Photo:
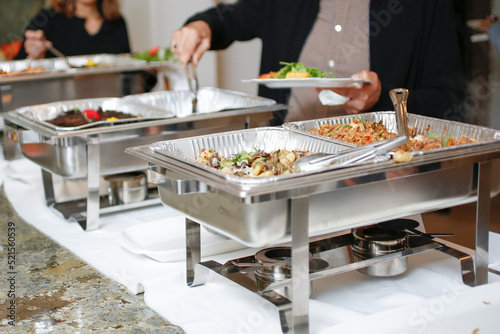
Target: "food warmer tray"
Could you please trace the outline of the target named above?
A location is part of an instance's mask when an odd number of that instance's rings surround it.
[[[410,163],[396,163],[392,160],[363,162],[347,167],[337,168],[330,166],[314,172],[303,172],[267,178],[247,178],[224,174],[194,161],[201,148],[212,148],[224,156],[244,150],[251,151],[255,147],[266,151],[282,148],[332,152],[346,148],[346,146],[281,128],[258,128],[159,142],[150,145],[128,148],[127,152],[148,161],[149,180],[157,185],[162,203],[187,215],[186,225],[187,283],[191,286],[203,284],[210,270],[221,274],[225,267],[213,261],[201,262],[199,224],[252,247],[265,247],[291,241],[291,258],[292,268],[291,279],[284,282],[291,285],[292,302],[271,291],[259,294],[278,307],[283,328],[302,333],[308,333],[308,291],[302,287],[309,279],[309,240],[313,237],[369,225],[384,221],[470,202],[477,201],[475,270],[474,285],[487,283],[488,265],[488,242],[490,197],[499,193],[500,132],[490,129],[480,128],[482,142],[454,147],[416,156]],[[470,127],[460,123],[432,120],[437,125],[445,126],[457,136]],[[228,272],[226,277],[250,289],[245,278]],[[417,121],[421,116],[413,116]]]
[[[21,108],[5,113],[6,140],[16,141],[23,156],[38,164],[42,169],[48,205],[56,205],[66,218],[76,218],[86,231],[97,228],[99,201],[97,192],[101,181],[100,176],[147,169],[147,164],[144,160],[124,153],[126,148],[137,145],[145,145],[163,140],[259,126],[268,124],[274,110],[282,110],[287,106],[276,104],[270,105],[269,99],[257,99],[241,100],[232,110],[188,115],[184,117],[172,117],[176,110],[171,113],[147,105],[143,105],[120,98],[111,99],[87,99],[52,103]],[[48,124],[45,120],[59,112],[76,108],[83,110],[90,107],[94,108],[102,105],[111,107],[124,108],[129,112],[142,113],[148,117],[98,126],[78,128],[61,129]],[[84,215],[80,215],[82,203],[55,203],[52,185],[52,174],[67,180],[84,181],[87,185],[88,191],[86,200],[87,209]],[[178,99],[186,98],[185,94],[178,92]],[[107,208],[107,212],[111,212],[121,208]]]
[[[278,307],[283,328],[308,333],[308,289],[303,289],[303,282],[309,281],[309,238],[387,220],[477,200],[475,277],[474,284],[487,283],[489,213],[490,197],[499,192],[498,168],[500,153],[500,132],[489,129],[490,136],[482,142],[416,156],[412,162],[401,164],[388,160],[376,163],[366,162],[343,168],[327,167],[318,171],[255,179],[227,175],[194,161],[200,148],[212,148],[224,155],[252,149],[256,147],[267,151],[278,148],[319,150],[329,152],[345,149],[345,146],[278,128],[262,128],[222,133],[160,142],[145,146],[128,148],[127,152],[149,161],[149,180],[157,185],[162,203],[181,211],[189,217],[186,224],[187,282],[192,286],[203,284],[210,269],[221,274],[225,267],[213,261],[201,262],[199,224],[253,247],[263,247],[291,240],[291,261],[293,269],[291,280],[285,281],[291,285],[292,302],[271,290],[259,294]],[[235,273],[225,276],[248,288],[246,281]],[[461,135],[458,125],[446,121],[448,126],[457,136]]]
[[[329,167],[310,173],[301,172],[287,175],[262,178],[249,178],[226,174],[195,161],[201,148],[212,148],[225,157],[243,150],[252,151],[255,147],[268,151],[282,148],[291,149],[308,149],[313,152],[332,152],[348,148],[345,146],[278,128],[258,128],[154,143],[150,145],[127,149],[129,153],[143,158],[153,164],[149,172],[154,183],[158,182],[160,195],[164,204],[175,208],[215,230],[252,247],[262,247],[288,241],[290,229],[287,211],[288,200],[292,198],[310,197],[309,232],[311,236],[328,233],[416,213],[448,207],[475,200],[476,191],[473,176],[474,163],[480,161],[485,153],[492,160],[500,155],[500,131],[490,130],[490,139],[480,143],[456,147],[423,155],[416,155],[412,163],[398,164],[391,160],[378,163],[360,163],[350,168]],[[500,183],[496,172],[492,177],[492,196],[500,191]],[[198,211],[196,204],[204,200],[208,204]],[[355,210],[352,205],[353,199],[362,210]],[[335,214],[330,213],[331,203],[335,203]],[[494,162],[495,171],[499,170],[498,161]]]
[[[431,133],[440,136],[450,133],[455,137],[463,135],[475,138],[481,142],[485,142],[500,139],[500,131],[489,128],[459,122],[445,121],[439,119],[408,113],[408,126],[416,129],[418,133]],[[351,147],[356,147],[356,144],[312,133],[311,129],[318,129],[324,125],[333,125],[337,124],[344,125],[348,124],[358,118],[376,123],[381,122],[384,124],[389,132],[398,133],[394,112],[377,112],[375,113],[366,113],[355,115],[350,115],[319,119],[293,122],[283,124],[282,127],[290,131],[299,133],[319,139],[333,142]],[[454,146],[437,149],[437,151],[455,150]],[[436,150],[430,151],[421,151],[416,154],[434,154]]]
[[[73,76],[74,74],[87,75],[120,71],[143,70],[147,68],[147,62],[142,60],[135,59],[129,56],[110,54],[95,54],[93,55],[71,56],[64,58],[50,58],[33,60],[29,59],[8,61],[0,63],[0,70],[7,73],[0,76],[0,83],[4,84],[30,80],[40,80],[49,78]]]

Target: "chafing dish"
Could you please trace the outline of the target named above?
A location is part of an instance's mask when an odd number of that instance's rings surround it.
[[[150,145],[128,148],[127,152],[149,162],[148,172],[150,181],[156,184],[163,204],[181,211],[188,217],[186,227],[188,266],[188,284],[194,286],[205,282],[207,268],[223,274],[223,266],[213,261],[201,262],[199,242],[199,224],[253,247],[265,247],[291,241],[292,249],[292,268],[292,279],[278,285],[290,284],[293,297],[292,304],[272,291],[258,293],[277,306],[280,312],[284,329],[292,328],[299,332],[307,333],[308,301],[307,289],[300,289],[308,279],[309,238],[369,225],[388,220],[474,201],[478,202],[475,273],[472,285],[487,283],[489,207],[490,197],[500,192],[500,131],[413,115],[409,116],[410,125],[422,130],[431,124],[434,129],[446,129],[457,137],[463,134],[480,139],[479,143],[444,148],[423,154],[419,151],[410,163],[396,163],[392,160],[373,160],[342,167],[328,166],[320,170],[265,178],[247,178],[224,174],[194,161],[201,148],[211,148],[225,156],[255,147],[265,150],[284,148],[307,148],[314,152],[330,152],[349,148],[348,144],[335,142],[284,128],[264,128],[244,130],[159,142]],[[394,117],[390,112],[362,114],[365,119],[383,119],[390,130]],[[403,251],[384,255],[384,261],[402,256]],[[235,277],[231,278],[253,291],[245,282]],[[436,244],[428,247],[422,249],[436,249],[442,247]]]
[[[7,74],[0,75],[0,133],[3,129],[3,117],[8,111],[22,107],[57,101],[107,97],[116,97],[144,92],[143,72],[149,68],[148,63],[125,55],[102,54],[75,56],[63,58],[55,58],[35,60],[28,59],[0,62],[0,70]],[[5,141],[3,145],[5,158],[9,160],[20,158],[20,153],[13,147],[9,141]],[[95,66],[89,68],[89,64]]]
[[[76,75],[86,75],[122,71],[141,70],[147,68],[147,62],[122,55],[104,54],[96,54],[94,55],[71,56],[63,58],[50,58],[34,60],[30,59],[9,61],[0,63],[0,69],[4,74],[0,75],[0,83],[4,84],[32,80],[40,80],[50,78],[58,78]]]
[[[175,117],[175,108],[172,112],[120,98],[111,99],[87,99],[53,103],[20,108],[5,114],[6,128],[6,135],[17,142],[23,155],[42,167],[47,203],[63,213],[66,218],[75,218],[87,230],[96,229],[99,211],[105,213],[124,208],[123,206],[107,207],[105,201],[100,200],[98,191],[102,176],[146,169],[147,163],[142,159],[124,153],[125,148],[136,145],[145,145],[162,140],[258,126],[268,122],[274,110],[284,109],[284,105],[269,105],[269,99],[253,99],[249,102],[235,105],[233,110]],[[130,113],[141,113],[144,117],[87,127],[63,128],[54,127],[44,121],[60,112],[78,107],[79,109],[94,108],[99,106],[114,109],[124,109]],[[55,197],[52,185],[52,174],[65,179],[78,180],[84,179],[88,190],[82,215],[82,204],[55,203]],[[185,97],[180,91],[176,97],[180,100]],[[159,203],[157,198],[152,202]],[[134,207],[140,205],[134,202]]]

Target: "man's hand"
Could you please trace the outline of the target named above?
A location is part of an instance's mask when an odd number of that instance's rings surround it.
[[[209,50],[211,43],[211,31],[209,25],[204,21],[199,20],[191,22],[172,34],[171,43],[171,50],[177,57],[182,68],[191,60],[194,66],[197,66],[201,58],[205,51]]]

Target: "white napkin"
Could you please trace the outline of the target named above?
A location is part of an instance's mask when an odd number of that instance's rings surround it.
[[[333,106],[342,105],[349,101],[349,98],[342,95],[336,93],[330,90],[322,90],[319,94],[319,98],[320,102],[324,105]]]
[[[489,267],[499,272],[500,272],[500,234],[492,232],[489,232]]]

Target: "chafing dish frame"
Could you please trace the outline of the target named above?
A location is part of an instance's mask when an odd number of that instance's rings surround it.
[[[490,214],[490,195],[497,190],[492,188],[492,164],[500,162],[500,140],[477,145],[465,145],[453,150],[444,150],[430,154],[419,155],[410,163],[398,164],[388,161],[376,164],[363,164],[349,168],[324,170],[320,173],[314,173],[267,184],[247,185],[227,182],[223,177],[204,172],[201,168],[180,162],[176,158],[152,153],[148,147],[136,147],[127,149],[128,153],[141,157],[149,162],[149,180],[159,185],[160,192],[162,187],[172,189],[174,195],[209,192],[213,195],[226,196],[237,202],[249,204],[270,201],[283,200],[287,202],[287,216],[292,253],[292,267],[300,270],[292,270],[291,286],[292,296],[291,304],[273,294],[264,297],[276,305],[280,311],[281,322],[289,325],[288,330],[306,334],[309,330],[308,289],[304,289],[304,282],[309,282],[309,220],[310,198],[315,193],[335,190],[334,181],[365,177],[383,172],[402,170],[413,167],[429,167],[441,169],[467,167],[466,171],[476,188],[467,198],[445,203],[415,212],[404,212],[409,215],[476,201],[476,224],[474,272],[474,285],[486,284],[488,280],[488,238]],[[193,286],[203,284],[206,280],[207,268],[217,272],[218,263],[201,263],[199,224],[221,231],[220,227],[191,216],[194,212],[182,212],[188,216],[186,223],[186,244],[188,285]],[[371,222],[338,227],[344,229],[370,225]],[[386,217],[386,219],[400,218],[405,215],[399,212],[399,217]],[[164,205],[170,205],[162,199]],[[287,320],[285,315],[288,311],[289,315]],[[177,174],[176,179],[170,177]],[[397,178],[404,180],[404,176]]]
[[[311,242],[307,241],[306,248],[308,254],[312,254],[308,259],[307,263],[298,268],[302,273],[294,276],[293,266],[297,264],[294,259],[292,244],[292,277],[283,280],[275,281],[264,287],[258,283],[255,272],[259,266],[254,255],[230,260],[223,264],[210,260],[201,262],[200,239],[200,224],[186,218],[186,231],[187,285],[193,287],[205,284],[211,271],[251,291],[272,304],[278,309],[282,333],[308,333],[308,310],[302,307],[308,304],[309,290],[302,282],[308,281],[312,283],[315,280],[365,268],[390,261],[406,259],[410,256],[430,251],[438,251],[456,259],[459,263],[462,280],[464,284],[472,287],[475,283],[474,261],[472,256],[436,240],[409,232],[409,248],[388,254],[382,254],[363,259],[357,259],[352,249],[353,237],[351,233],[329,237]],[[317,259],[321,261],[330,260],[326,261],[327,265],[321,268],[315,268],[313,264],[309,271],[309,263]],[[282,293],[293,289],[291,298]],[[299,299],[292,297],[297,296],[299,292]],[[307,299],[303,292],[307,292]]]

